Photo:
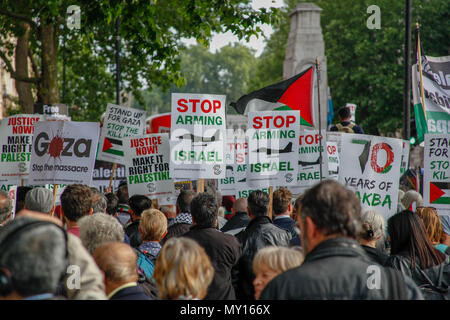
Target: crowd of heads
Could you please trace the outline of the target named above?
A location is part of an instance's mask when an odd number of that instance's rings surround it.
[[[275,189],[271,198],[267,192],[255,190],[246,198],[235,199],[225,208],[222,195],[212,187],[201,193],[197,193],[192,190],[180,190],[175,206],[160,206],[145,195],[128,195],[126,184],[121,184],[116,192],[102,193],[98,189],[79,184],[67,185],[60,197],[60,217],[56,215],[54,193],[46,188],[31,188],[23,196],[22,210],[11,220],[13,204],[7,192],[0,190],[0,276],[2,297],[19,298],[46,293],[57,293],[68,264],[68,226],[78,226],[80,242],[104,276],[103,283],[106,296],[114,294],[118,287],[131,283],[141,283],[146,274],[141,268],[147,252],[141,252],[151,244],[156,250],[152,264],[150,282],[156,289],[154,299],[204,299],[217,272],[214,260],[203,245],[189,237],[175,236],[165,239],[177,216],[188,215],[192,218],[192,224],[200,228],[210,228],[219,231],[220,208],[231,215],[231,219],[239,214],[249,217],[236,239],[248,237],[250,221],[256,221],[258,217],[290,216],[293,226],[301,239],[301,245],[282,246],[268,243],[253,252],[251,258],[251,267],[254,298],[258,299],[268,283],[282,273],[301,266],[305,257],[326,240],[336,238],[356,239],[364,247],[378,248],[388,255],[408,255],[413,267],[428,268],[444,263],[447,256],[435,247],[440,244],[450,245],[449,218],[440,216],[435,208],[422,206],[423,202],[416,192],[406,192],[398,197],[404,208],[411,208],[411,203],[416,202],[415,213],[407,209],[398,212],[387,220],[376,210],[362,210],[360,201],[352,191],[333,180],[325,180],[296,197],[286,188]],[[119,205],[129,206],[129,223],[123,224],[118,218]],[[136,245],[129,243],[131,225],[135,226],[134,232],[139,232],[140,242]],[[37,213],[43,216],[55,216],[55,221],[50,222],[33,215]],[[244,256],[247,244],[240,243]]]

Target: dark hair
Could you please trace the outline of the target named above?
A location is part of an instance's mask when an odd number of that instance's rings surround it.
[[[445,254],[434,248],[425,230],[424,224],[418,215],[408,210],[404,210],[392,216],[388,220],[388,231],[391,241],[391,255],[407,255],[411,260],[411,267],[415,268],[417,262],[422,269],[429,268],[433,266],[441,264],[445,259]]]
[[[128,188],[126,182],[121,182],[118,188],[116,195],[117,195],[119,199],[119,203],[127,203],[129,199],[128,194],[129,193],[125,193],[122,191],[126,188]]]
[[[16,201],[15,212],[19,212],[20,211],[24,208],[26,193],[29,193],[27,192],[31,190],[34,188],[27,186],[18,186],[16,192]]]
[[[109,193],[105,194],[107,201],[106,213],[110,215],[114,215],[117,213],[119,205],[119,198],[113,193]]]
[[[61,207],[64,213],[65,217],[70,221],[75,222],[79,220],[82,216],[88,215],[93,206],[92,196],[92,192],[89,186],[78,184],[73,184],[67,186],[61,195],[60,199],[61,201]]]
[[[342,119],[346,119],[350,117],[351,117],[351,112],[349,107],[345,106],[344,106],[340,108],[339,108],[338,112],[338,116]]]
[[[303,220],[307,217],[310,217],[318,229],[325,235],[340,235],[356,239],[361,230],[361,208],[360,201],[355,193],[336,181],[332,180],[324,180],[306,191],[301,201],[301,207],[300,214]]]
[[[269,204],[269,195],[265,192],[261,190],[255,190],[250,193],[248,198],[247,200],[250,211],[253,216],[265,216],[268,214]]]
[[[292,194],[290,190],[284,187],[280,187],[280,188],[273,192],[273,210],[274,214],[281,214],[286,212],[288,208],[292,201]]]
[[[134,215],[138,216],[142,216],[141,215],[143,211],[152,207],[152,202],[147,196],[141,195],[133,195],[133,196],[129,198],[128,203]]]
[[[216,198],[212,195],[208,193],[204,192],[194,197],[191,202],[190,207],[190,212],[195,223],[202,227],[214,227],[218,215],[218,211],[219,207],[218,207]]]
[[[181,213],[190,213],[190,205],[192,200],[195,196],[196,194],[194,191],[190,190],[184,190],[183,188],[177,198],[176,205],[178,206]]]

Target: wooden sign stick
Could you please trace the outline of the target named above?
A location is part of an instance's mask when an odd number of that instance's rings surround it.
[[[56,201],[58,185],[57,184],[53,184],[53,209],[51,215],[53,218],[56,206]]]
[[[112,184],[115,174],[117,168],[117,164],[115,163],[113,163],[112,170],[109,183],[108,192],[113,192],[112,188]]]
[[[268,215],[271,220],[272,218],[272,213],[273,197],[273,186],[270,186],[269,189],[269,204]]]

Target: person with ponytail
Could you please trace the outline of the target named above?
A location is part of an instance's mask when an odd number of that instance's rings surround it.
[[[360,233],[358,239],[362,247],[365,251],[368,256],[374,261],[382,265],[384,264],[389,256],[387,255],[378,248],[377,247],[377,242],[384,239],[385,233],[385,223],[384,219],[377,211],[373,210],[366,210],[361,214],[362,222],[362,228]]]

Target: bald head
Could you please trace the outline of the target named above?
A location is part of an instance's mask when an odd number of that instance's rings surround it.
[[[101,245],[94,251],[93,256],[99,268],[105,273],[105,277],[107,281],[119,283],[135,282],[138,278],[137,271],[137,257],[133,249],[127,244],[119,242],[108,242]]]
[[[240,198],[236,200],[233,205],[233,208],[235,212],[247,212],[247,199],[245,198]]]

